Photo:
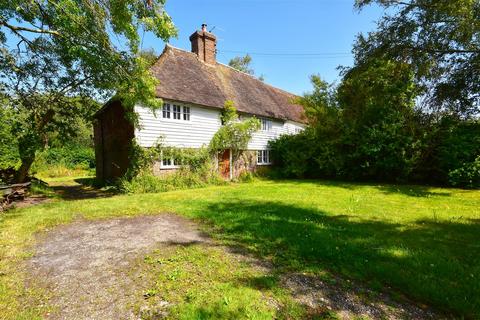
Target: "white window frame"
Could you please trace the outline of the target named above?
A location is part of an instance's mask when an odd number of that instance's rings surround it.
[[[163,120],[179,122],[191,122],[192,108],[186,105],[168,102],[164,102],[162,109],[162,113],[161,117]]]
[[[175,104],[171,106],[173,107],[172,108],[173,120],[182,120],[182,107],[179,105]]]
[[[183,106],[182,109],[183,112],[182,117],[183,121],[190,121],[191,112],[191,108],[188,106]]]
[[[173,157],[165,158],[164,159],[163,154],[160,159],[160,169],[177,169],[181,167],[181,164]],[[168,161],[169,162],[165,164],[164,161]]]
[[[261,124],[261,130],[264,131],[271,131],[273,126],[272,120],[265,118],[260,118]]]
[[[170,119],[171,113],[171,105],[168,103],[164,103],[162,107],[162,118],[165,119]]]
[[[271,159],[270,150],[257,150],[257,165],[271,165]]]

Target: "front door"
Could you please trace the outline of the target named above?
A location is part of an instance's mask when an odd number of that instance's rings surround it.
[[[218,163],[220,176],[221,175],[224,179],[230,179],[230,150],[223,150],[225,151],[219,153],[219,158],[218,156],[219,161]]]

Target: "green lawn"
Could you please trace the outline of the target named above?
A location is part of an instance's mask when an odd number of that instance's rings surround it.
[[[72,201],[57,200],[35,207],[11,211],[0,216],[0,317],[11,318],[21,311],[26,319],[39,312],[37,307],[21,302],[29,299],[34,301],[36,293],[23,290],[22,268],[18,268],[19,263],[32,254],[27,247],[32,243],[34,233],[80,217],[89,219],[173,212],[203,221],[214,237],[227,244],[242,247],[258,256],[273,261],[280,272],[291,271],[321,274],[327,270],[364,282],[376,289],[389,287],[415,301],[433,306],[437,309],[469,318],[480,318],[480,191],[406,186],[355,184],[321,181],[258,181],[251,183],[170,192],[158,194],[124,195],[103,199]]]

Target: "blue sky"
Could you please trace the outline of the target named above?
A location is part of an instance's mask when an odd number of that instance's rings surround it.
[[[375,22],[383,12],[377,7],[369,7],[358,13],[353,7],[354,0],[174,0],[168,0],[166,7],[179,31],[178,38],[170,41],[173,46],[190,50],[189,36],[204,23],[208,23],[208,29],[215,27],[213,32],[218,38],[217,47],[218,51],[217,60],[225,64],[234,56],[249,52],[253,59],[253,68],[257,75],[264,74],[266,82],[296,94],[301,94],[311,89],[309,78],[310,74],[319,74],[326,80],[331,82],[338,79],[338,72],[336,68],[340,65],[348,66],[352,64],[351,48],[356,35],[361,32],[367,32],[375,28]],[[159,53],[163,50],[164,42],[146,33],[143,42],[143,48],[153,48]]]

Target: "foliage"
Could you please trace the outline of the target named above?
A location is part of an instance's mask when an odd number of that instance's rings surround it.
[[[480,288],[478,280],[480,273],[478,237],[479,232],[478,211],[480,204],[480,193],[476,191],[405,185],[366,184],[325,181],[278,181],[258,180],[252,183],[150,194],[123,195],[78,201],[52,201],[47,204],[17,210],[1,217],[2,229],[0,236],[0,265],[3,275],[0,279],[0,318],[41,318],[49,310],[45,303],[48,299],[39,292],[25,287],[24,261],[30,257],[36,234],[77,220],[79,211],[87,221],[113,217],[157,214],[163,212],[175,213],[201,222],[215,239],[268,261],[275,268],[272,275],[297,274],[320,277],[337,288],[350,288],[355,278],[365,285],[391,293],[392,297],[408,296],[409,300],[453,313],[451,317],[477,319],[480,315]],[[197,287],[207,286],[211,279],[200,265]],[[246,281],[257,289],[260,279],[239,277],[239,284],[243,286]],[[198,256],[187,250],[196,246],[186,246],[186,258],[178,263],[189,266],[188,259]],[[188,307],[202,301],[196,294],[190,305],[187,300],[182,306]],[[188,282],[170,282],[173,287],[181,290]],[[281,282],[261,281],[276,289],[280,289]],[[158,272],[174,269],[174,261],[169,261],[165,269],[159,268]],[[284,318],[303,318],[288,312]],[[214,255],[210,263],[223,263]],[[223,291],[217,291],[210,301],[214,302],[216,298]],[[241,264],[233,264],[231,269],[234,273]],[[157,288],[152,280],[150,289]],[[351,281],[342,281],[342,276]]]
[[[472,188],[480,188],[480,155],[472,162],[468,163],[464,163],[461,167],[451,171],[449,174],[449,182],[454,186],[458,186]]]
[[[373,62],[367,65],[346,70],[341,84],[336,88],[324,82],[317,76],[312,77],[314,91],[306,94],[296,101],[304,107],[310,127],[302,133],[294,136],[285,136],[271,143],[273,157],[282,174],[289,177],[336,177],[346,179],[361,179],[389,181],[400,181],[406,179],[413,169],[418,154],[417,141],[418,134],[415,130],[413,105],[416,94],[416,88],[412,81],[408,65],[383,60]]]
[[[211,185],[220,185],[225,183],[216,173],[214,169],[207,164],[205,164],[198,168],[195,168],[187,166],[183,166],[172,173],[166,173],[164,177],[155,176],[148,171],[143,171],[131,179],[121,178],[118,184],[121,191],[125,193],[155,193],[183,189],[188,189],[204,187]]]
[[[14,112],[9,108],[0,100],[0,164],[0,168],[17,167],[19,160],[19,156],[17,146],[17,137],[13,131],[13,125],[15,122]]]
[[[377,4],[385,8],[385,13],[377,24],[377,30],[368,34],[359,36],[354,48],[356,64],[363,64],[373,58],[391,59],[398,62],[407,62],[413,67],[415,78],[415,83],[421,86],[425,95],[426,109],[437,111],[444,110],[454,113],[458,116],[467,118],[479,113],[480,71],[480,2],[476,0],[414,0],[410,1],[356,0],[356,8],[361,9],[368,5]]]
[[[118,184],[121,191],[127,193],[149,193],[162,192],[179,189],[194,188],[203,187],[209,185],[221,184],[224,181],[219,177],[209,150],[205,148],[195,149],[186,149],[164,146],[160,140],[154,147],[148,148],[142,148],[133,141],[132,146],[130,160],[130,165],[125,176],[120,179]],[[163,158],[175,159],[176,163],[181,164],[179,169],[172,173],[167,173],[163,176],[159,177],[153,175],[153,166],[158,161],[162,161]]]
[[[240,57],[242,56],[237,56],[231,59],[228,64],[231,67],[237,70],[253,76],[255,75],[255,71],[251,68],[252,57],[248,54],[244,55],[246,56]],[[263,74],[258,77],[258,78],[261,82],[265,80],[265,76]]]
[[[95,156],[93,148],[89,146],[81,145],[69,142],[60,147],[49,147],[42,151],[37,153],[35,161],[31,170],[42,177],[51,177],[68,176],[91,173],[95,166]]]
[[[250,66],[252,59],[250,55],[246,54],[245,56],[241,57],[239,56],[235,57],[229,61],[228,65],[233,68],[242,72],[252,75],[254,75],[254,71]]]
[[[91,113],[98,107],[91,98],[104,99],[115,93],[128,108],[137,102],[154,109],[160,107],[161,103],[155,96],[156,79],[148,72],[149,62],[138,53],[141,39],[139,33],[141,29],[151,32],[165,41],[177,33],[164,8],[164,0],[135,1],[137,0],[99,2],[90,0],[77,2],[62,0],[60,1],[4,1],[0,6],[0,46],[2,58],[0,62],[0,90],[8,96],[11,107],[18,116],[16,129],[19,140],[19,155],[22,163],[20,167],[18,181],[23,180],[34,160],[36,151],[41,150],[45,145],[45,137],[52,132],[73,131],[70,125],[79,117],[85,117],[85,111]],[[118,44],[112,43],[116,39]]]
[[[413,80],[413,73],[409,64],[396,62],[388,60],[375,60],[344,71],[344,76],[338,90],[338,99],[342,109],[341,120],[344,128],[342,152],[345,157],[344,170],[344,175],[348,178],[376,179],[384,181],[402,181],[410,174],[418,152],[416,148],[418,143],[414,118],[414,108],[418,90]]]
[[[242,121],[239,121],[235,106],[232,101],[226,101],[222,113],[222,121],[223,125],[215,134],[209,144],[209,150],[215,154],[223,150],[231,149],[232,155],[232,160],[234,164],[239,158],[243,151],[247,149],[248,144],[254,132],[258,131],[260,128],[260,121],[254,117],[250,117]]]

